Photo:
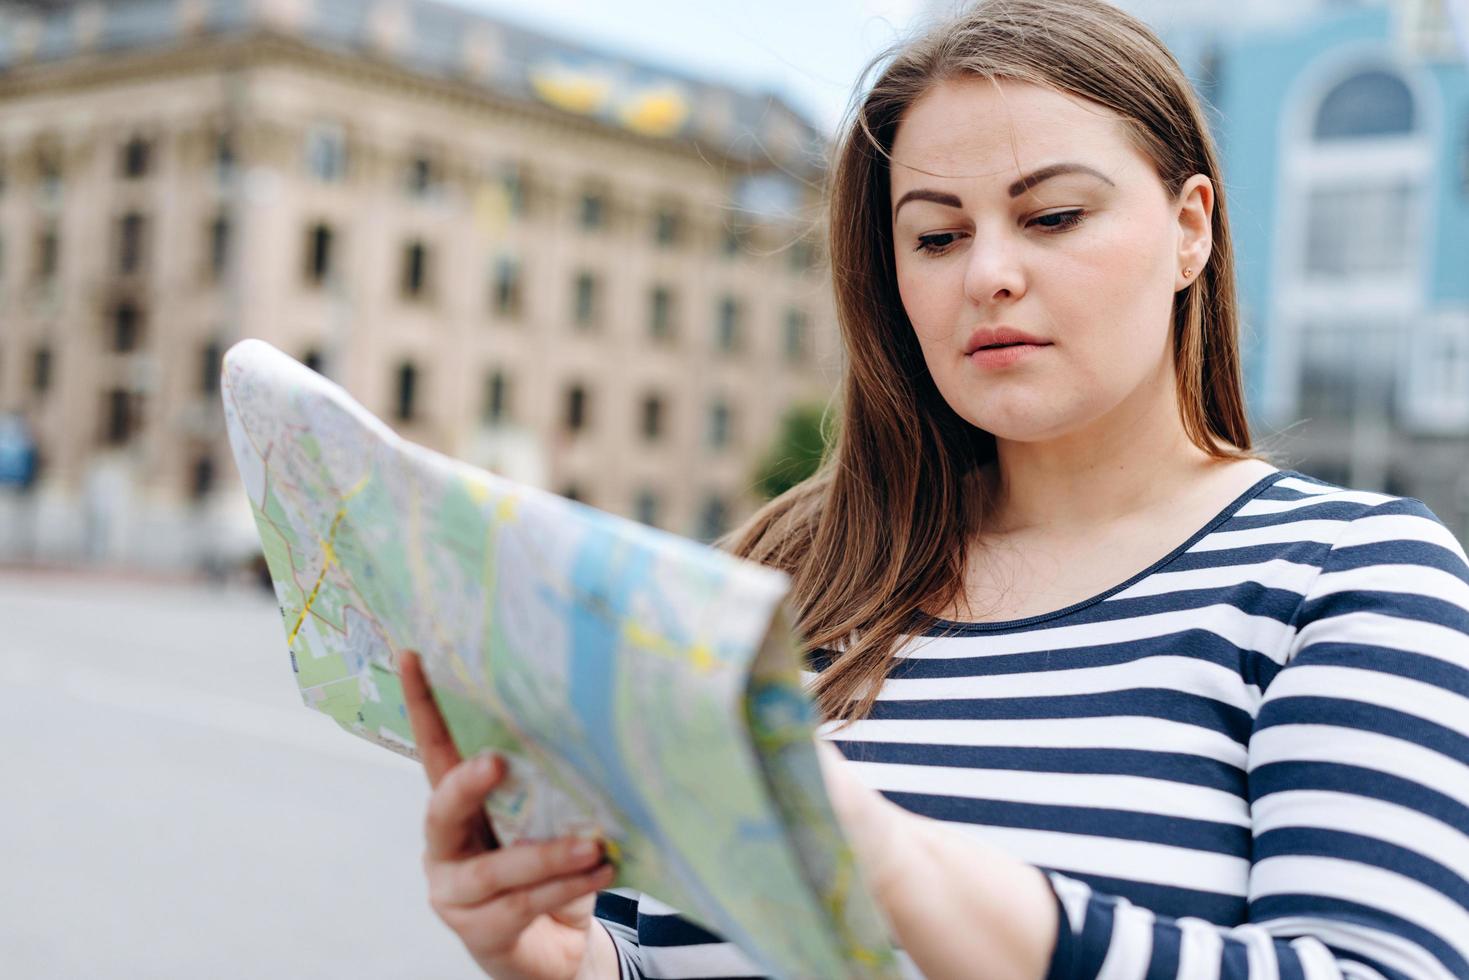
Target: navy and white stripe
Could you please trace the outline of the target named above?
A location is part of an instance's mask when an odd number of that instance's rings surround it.
[[[946,624],[903,642],[871,717],[841,731],[823,728],[870,784],[904,807],[961,827],[1044,870],[1064,911],[1048,980],[1155,978],[1330,980],[1341,978],[1469,979],[1469,566],[1462,547],[1427,508],[1416,500],[1345,490],[1284,470],[1265,477],[1173,553],[1114,590],[1051,614],[1008,623]],[[758,971],[741,952],[644,894],[606,892],[596,910],[616,939],[626,976],[670,978],[755,975]]]

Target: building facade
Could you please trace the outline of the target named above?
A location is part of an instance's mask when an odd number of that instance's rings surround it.
[[[1469,541],[1469,74],[1465,62],[1469,22],[1456,23],[1449,0],[1315,0],[1292,7],[1291,17],[1242,18],[1234,24],[1170,22],[1165,36],[1210,104],[1222,152],[1245,318],[1245,366],[1256,430],[1284,461],[1333,482],[1421,498],[1464,540]]]
[[[789,406],[830,399],[840,352],[816,219],[825,149],[818,133],[778,98],[745,94],[423,0],[118,0],[9,9],[0,16],[0,412],[21,416],[40,444],[41,480],[28,496],[8,500],[10,556],[184,567],[231,554],[252,534],[224,440],[217,384],[220,355],[235,339],[259,336],[327,374],[409,439],[511,476],[680,533],[709,539],[754,506],[752,476]]]

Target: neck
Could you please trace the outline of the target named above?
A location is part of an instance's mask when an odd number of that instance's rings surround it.
[[[1215,459],[1188,440],[1178,409],[1170,363],[1164,380],[1145,386],[1106,415],[1081,429],[1050,440],[1030,442],[996,439],[997,464],[988,475],[990,502],[983,520],[985,532],[999,534],[1025,532],[1083,534],[1142,513],[1206,471]]]

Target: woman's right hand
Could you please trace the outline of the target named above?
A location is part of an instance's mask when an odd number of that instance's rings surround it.
[[[404,698],[417,747],[432,789],[425,824],[426,847],[424,861],[431,906],[440,918],[458,936],[478,965],[495,980],[575,980],[618,975],[616,951],[606,930],[594,924],[595,892],[610,885],[614,875],[597,842],[568,838],[500,847],[484,810],[484,798],[504,775],[504,760],[490,755],[462,761],[428,688],[418,656],[405,651],[399,662]]]

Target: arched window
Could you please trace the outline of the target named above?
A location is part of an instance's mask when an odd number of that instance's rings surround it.
[[[1374,69],[1358,73],[1341,82],[1326,95],[1317,112],[1313,133],[1316,140],[1346,139],[1409,134],[1416,128],[1415,106],[1413,96],[1406,83],[1396,74],[1386,70]]]

